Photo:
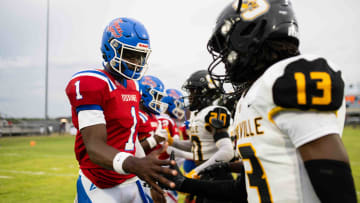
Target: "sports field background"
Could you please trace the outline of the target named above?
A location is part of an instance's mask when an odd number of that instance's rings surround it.
[[[75,136],[66,135],[53,134],[50,136],[36,136],[0,137],[0,203],[13,203],[17,202],[30,203],[49,202],[53,203],[58,202],[73,202],[75,195],[75,186],[78,172],[78,168],[73,149]],[[360,200],[360,128],[356,128],[346,127],[343,136],[343,140],[350,157],[353,175],[355,180],[358,200]]]

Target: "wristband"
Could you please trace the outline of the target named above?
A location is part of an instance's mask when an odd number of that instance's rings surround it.
[[[130,156],[134,156],[132,154],[124,152],[118,152],[115,156],[113,160],[113,167],[114,171],[115,171],[120,174],[128,174],[128,173],[124,171],[123,166],[123,164],[124,160]]]
[[[155,147],[157,144],[156,140],[155,140],[154,136],[152,136],[146,139],[149,145],[149,146],[151,149]]]

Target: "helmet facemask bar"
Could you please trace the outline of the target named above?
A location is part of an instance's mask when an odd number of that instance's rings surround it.
[[[165,113],[168,107],[168,104],[161,101],[164,96],[165,98],[166,94],[153,88],[152,87],[149,91],[149,93],[152,97],[152,100],[149,102],[148,107],[154,111],[159,114],[161,113]]]
[[[213,79],[215,87],[221,91],[221,93],[226,94],[226,93],[223,88],[224,83],[226,83],[230,81],[227,72],[226,65],[226,61],[224,61],[224,55],[230,51],[226,45],[226,39],[219,33],[215,36],[213,36],[212,40],[210,40],[207,46],[208,51],[212,56],[213,60],[208,67],[208,71],[211,79],[212,81]],[[222,64],[221,63],[225,64],[225,68],[221,66],[219,69],[219,64]]]
[[[176,116],[177,119],[181,120],[184,116],[185,115],[184,106],[183,102],[182,102],[178,100],[174,100],[174,103],[175,107],[172,111],[171,113]]]
[[[138,80],[142,78],[146,72],[148,68],[147,61],[151,52],[151,49],[145,47],[133,46],[125,44],[115,39],[110,40],[110,45],[116,55],[113,58],[110,62],[110,67],[117,72],[127,79]],[[139,61],[138,63],[130,61],[125,55],[132,56],[133,59]]]

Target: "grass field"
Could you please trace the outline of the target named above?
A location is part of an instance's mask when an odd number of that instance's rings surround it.
[[[74,137],[69,135],[61,136],[55,134],[50,136],[3,137],[0,137],[0,203],[13,203],[17,202],[30,203],[49,202],[53,203],[58,202],[73,202],[75,195],[75,186],[78,172],[78,168],[73,151]],[[350,158],[357,191],[358,200],[360,200],[360,128],[355,129],[348,127],[344,131],[343,140],[349,154]]]

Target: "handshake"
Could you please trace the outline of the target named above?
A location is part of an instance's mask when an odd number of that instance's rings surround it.
[[[226,172],[230,172],[230,167],[229,163],[225,162],[218,162],[218,163],[211,165],[207,167],[198,174],[193,170],[184,176],[177,164],[169,166],[171,167],[169,168],[177,171],[177,175],[176,176],[168,175],[165,176],[167,179],[175,183],[175,188],[171,188],[165,187],[162,185],[160,186],[164,188],[165,189],[173,189],[177,190],[181,192],[185,192],[187,188],[182,188],[182,185],[183,187],[185,181],[189,181],[189,179],[199,179],[203,176],[206,176],[218,173],[220,171]],[[170,160],[175,160],[175,154],[173,150],[170,154]]]

